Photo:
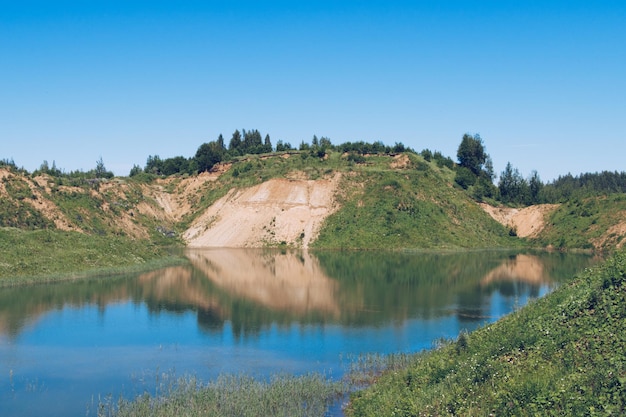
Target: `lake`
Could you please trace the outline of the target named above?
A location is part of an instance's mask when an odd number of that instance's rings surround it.
[[[431,348],[440,338],[455,338],[461,330],[471,331],[497,319],[554,289],[561,282],[595,261],[587,255],[552,253],[521,254],[502,251],[449,253],[373,252],[308,252],[284,250],[209,249],[185,251],[189,264],[132,276],[119,276],[65,283],[0,289],[0,416],[74,416],[97,415],[98,402],[110,395],[132,397],[147,391],[153,393],[163,375],[194,375],[205,382],[225,373],[244,373],[261,377],[283,372],[298,374],[319,371],[340,379],[351,357],[364,353],[412,352]]]

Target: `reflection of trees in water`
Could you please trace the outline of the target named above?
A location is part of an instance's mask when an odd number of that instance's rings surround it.
[[[341,286],[341,305],[346,306],[342,312],[342,320],[357,325],[372,324],[372,320],[382,322],[392,319],[402,320],[408,317],[432,318],[450,314],[449,307],[456,306],[458,318],[462,320],[483,320],[486,315],[484,308],[488,306],[491,295],[495,292],[516,297],[528,292],[531,296],[539,294],[541,284],[549,282],[549,278],[542,270],[543,261],[540,257],[499,252],[474,252],[441,254],[423,253],[325,252],[318,255],[329,276],[337,278]],[[376,306],[380,314],[372,315],[367,313],[370,306]],[[509,285],[526,280],[526,284]],[[483,284],[485,277],[489,277],[487,285]],[[543,279],[537,280],[537,275]]]
[[[207,331],[211,332],[217,329],[222,329],[224,325],[225,321],[220,311],[214,309],[208,308],[198,308],[197,314],[197,318],[198,324],[201,330]]]
[[[127,285],[128,277],[108,277],[100,279],[92,279],[46,285],[38,285],[10,288],[0,288],[0,333],[6,334],[11,337],[16,337],[24,326],[37,321],[41,317],[51,311],[60,310],[68,306],[79,308],[85,306],[97,306],[99,311],[103,313],[108,303],[130,298],[129,289]]]
[[[150,314],[195,312],[200,330],[219,333],[229,322],[236,337],[255,333],[272,325],[289,327],[294,323],[305,324],[337,323],[352,326],[376,326],[391,322],[401,322],[408,318],[432,318],[453,314],[452,307],[461,321],[484,320],[491,295],[498,291],[503,297],[538,296],[541,287],[556,277],[571,277],[591,261],[591,257],[566,254],[541,254],[533,256],[493,252],[438,254],[373,252],[320,252],[315,254],[295,251],[264,251],[224,250],[196,256],[193,266],[167,268],[133,277],[108,278],[51,285],[0,289],[0,332],[15,337],[25,325],[50,311],[68,306],[96,305],[103,312],[109,303],[129,300],[136,304],[145,303]]]
[[[479,286],[476,286],[459,293],[457,298],[458,302],[457,308],[455,309],[455,313],[460,323],[464,323],[480,321],[484,321],[486,317],[486,314],[484,310],[485,304],[487,304],[487,298],[490,296],[483,292]]]

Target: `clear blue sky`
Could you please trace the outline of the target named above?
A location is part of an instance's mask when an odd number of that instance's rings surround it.
[[[134,163],[144,167],[148,155],[193,157],[198,146],[223,134],[227,142],[235,129],[258,129],[264,135],[296,145],[317,135],[329,137],[333,143],[380,140],[389,145],[400,142],[419,151],[425,148],[440,151],[456,160],[456,151],[464,133],[480,134],[499,174],[509,160],[526,177],[535,169],[545,182],[562,174],[626,169],[626,1],[460,1],[236,1],[131,1],[44,1],[0,1],[0,159],[9,158],[32,172],[45,160],[67,171],[93,169],[99,158],[118,175],[127,175]]]

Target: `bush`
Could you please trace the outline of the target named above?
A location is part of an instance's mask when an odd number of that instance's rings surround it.
[[[465,167],[457,167],[455,179],[455,182],[464,189],[467,189],[475,184],[477,179],[476,175],[469,169]]]

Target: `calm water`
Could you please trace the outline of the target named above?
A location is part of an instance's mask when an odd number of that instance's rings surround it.
[[[246,373],[262,377],[278,372],[303,373],[320,370],[340,379],[348,357],[369,352],[411,352],[430,348],[437,339],[455,337],[463,328],[470,331],[502,316],[551,290],[560,281],[594,262],[589,256],[567,254],[513,254],[502,252],[477,252],[458,254],[434,254],[355,252],[326,252],[318,253],[223,249],[187,251],[191,266],[175,267],[140,275],[44,286],[0,290],[0,416],[96,416],[99,398],[136,395],[146,390],[152,393],[161,374],[193,374],[206,381],[222,373]]]

